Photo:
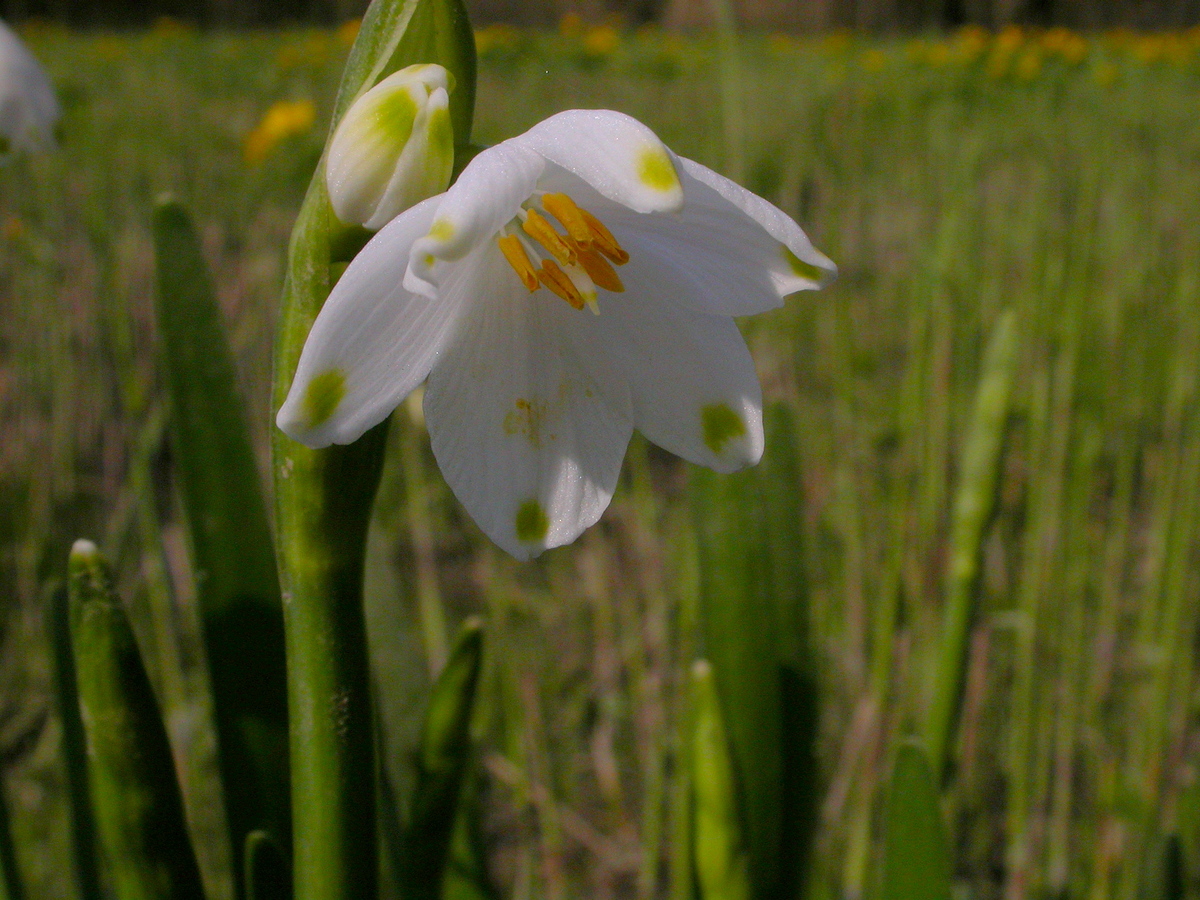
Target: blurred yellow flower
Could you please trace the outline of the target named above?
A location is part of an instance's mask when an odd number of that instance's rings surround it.
[[[1058,55],[1065,61],[1073,65],[1082,61],[1088,52],[1088,40],[1066,28],[1051,28],[1043,34],[1040,42],[1043,49],[1049,53]]]
[[[864,52],[860,59],[860,63],[863,69],[869,72],[879,72],[886,66],[887,58],[883,51],[876,49],[871,49]]]
[[[1042,67],[1042,55],[1035,47],[1031,47],[1022,54],[1017,63],[1015,69],[1016,74],[1020,79],[1028,81],[1033,80],[1040,74]]]
[[[996,37],[994,44],[994,50],[1001,53],[1012,53],[1024,43],[1025,37],[1025,33],[1019,26],[1013,25],[1006,26]]]
[[[337,42],[344,47],[348,47],[353,44],[359,32],[361,25],[361,19],[357,18],[351,18],[342,23],[336,30],[335,35]]]
[[[195,26],[168,16],[159,16],[153,23],[152,31],[154,35],[161,37],[177,37],[196,32]]]
[[[494,50],[503,51],[510,51],[516,48],[520,35],[518,29],[510,25],[499,23],[475,30],[475,38],[476,50],[479,55],[485,55]]]
[[[851,44],[851,36],[849,32],[843,29],[838,29],[828,33],[822,38],[821,43],[822,49],[831,54],[838,54],[847,50]]]
[[[1094,80],[1102,87],[1110,87],[1116,82],[1119,72],[1117,66],[1111,62],[1105,61],[1096,66],[1092,74]]]
[[[612,53],[620,42],[620,35],[616,28],[610,25],[599,25],[588,29],[583,40],[584,51],[593,56],[606,56]]]
[[[282,70],[286,71],[306,66],[316,68],[323,66],[328,61],[330,37],[325,31],[310,31],[299,41],[286,44],[278,51],[276,58],[277,66]]]
[[[316,112],[314,104],[309,100],[298,101],[278,101],[269,108],[258,125],[247,135],[243,149],[245,161],[252,166],[262,162],[279,143],[289,138],[307,133],[315,122]]]
[[[580,16],[575,12],[571,11],[564,14],[560,19],[558,25],[558,30],[560,35],[566,37],[573,37],[577,36],[581,33],[583,24]]]

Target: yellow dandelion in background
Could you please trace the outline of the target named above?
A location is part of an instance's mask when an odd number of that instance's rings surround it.
[[[1033,80],[1040,74],[1042,67],[1042,55],[1035,47],[1031,47],[1020,56],[1015,68],[1016,75],[1022,80],[1029,81]]]
[[[945,43],[935,43],[929,47],[924,60],[931,66],[937,68],[945,66],[951,60],[951,50]]]
[[[767,51],[775,55],[784,55],[792,51],[797,44],[790,35],[783,33],[773,33],[768,37],[767,44]]]
[[[315,121],[316,113],[314,104],[309,100],[279,101],[270,107],[258,125],[247,135],[243,149],[245,161],[252,166],[262,162],[279,143],[289,138],[305,134],[311,129]]]
[[[826,52],[832,54],[840,54],[846,51],[850,46],[852,42],[851,36],[849,32],[843,29],[839,29],[830,32],[821,39],[821,48]]]
[[[610,55],[617,47],[620,42],[620,35],[616,28],[611,25],[599,25],[588,29],[583,39],[584,50],[590,55],[599,57]]]
[[[578,13],[570,11],[563,14],[558,23],[558,29],[560,36],[567,37],[577,37],[582,31],[583,24],[581,18]]]
[[[300,41],[284,45],[277,53],[276,59],[277,67],[284,71],[305,67],[318,68],[324,65],[329,59],[330,37],[325,31],[310,31]]]
[[[361,19],[357,18],[353,18],[344,22],[336,29],[335,36],[337,42],[344,47],[348,47],[353,44],[359,32],[361,25]]]
[[[1040,41],[1042,48],[1048,53],[1057,55],[1071,65],[1076,65],[1084,59],[1088,51],[1088,44],[1086,39],[1068,29],[1059,27],[1050,29],[1043,34]]]
[[[881,50],[875,49],[871,49],[864,52],[860,59],[860,63],[863,69],[869,72],[879,72],[884,68],[887,62],[887,57]]]
[[[189,24],[168,16],[160,16],[153,22],[152,33],[159,37],[178,37],[195,32],[195,27]]]
[[[1096,83],[1102,87],[1111,87],[1117,80],[1119,73],[1117,66],[1111,62],[1105,61],[1096,66],[1092,73],[1092,76]]]
[[[1024,43],[1025,33],[1018,25],[1008,25],[995,37],[994,51],[1007,54],[1015,52]]]
[[[492,51],[511,51],[515,49],[520,37],[520,32],[514,26],[498,23],[479,29],[475,31],[475,41],[477,53],[482,56]]]
[[[0,231],[5,239],[9,241],[14,241],[20,238],[24,232],[24,227],[21,219],[14,215],[9,215],[4,221],[2,229]]]

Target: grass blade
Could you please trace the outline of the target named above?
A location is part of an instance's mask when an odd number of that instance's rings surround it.
[[[153,225],[158,274],[157,313],[162,342],[162,360],[171,399],[170,433],[190,535],[218,733],[220,767],[233,846],[241,847],[252,830],[268,829],[286,844],[290,842],[290,807],[287,761],[287,692],[282,610],[273,543],[251,443],[242,412],[233,363],[215,294],[194,226],[181,204],[165,198],[155,207]]]
[[[931,704],[925,729],[930,762],[939,779],[944,771],[960,702],[970,628],[977,593],[983,539],[994,508],[1011,387],[1015,373],[1017,338],[1014,313],[1008,311],[1002,314],[994,327],[985,356],[970,429],[965,442],[959,473],[959,485],[953,503],[945,608],[941,641],[930,690]]]
[[[49,625],[54,671],[55,688],[62,731],[62,749],[67,787],[74,866],[82,900],[98,900],[103,896],[99,877],[94,816],[88,791],[86,739],[80,712],[77,682],[71,639],[67,591],[60,586],[50,598]],[[2,839],[0,839],[0,857],[3,853]]]
[[[699,900],[750,900],[754,895],[738,800],[737,777],[711,666],[705,660],[698,660],[692,668],[692,712],[693,848]]]
[[[112,589],[108,568],[92,543],[77,540],[70,556],[70,614],[81,714],[86,730],[91,794],[104,858],[117,895],[124,900],[203,900],[200,875],[185,824],[182,802],[164,724],[122,605]]]
[[[482,622],[470,619],[465,625],[443,671],[434,684],[418,749],[416,778],[404,840],[403,871],[398,874],[406,888],[403,893],[406,900],[436,900],[441,896],[446,862],[454,827],[459,798],[471,752],[470,723],[477,691],[483,648]]]
[[[257,830],[247,834],[244,850],[244,875],[247,900],[291,900],[292,894],[291,874],[286,855],[267,831]]]
[[[948,845],[939,807],[936,780],[925,753],[913,742],[899,747],[888,793],[884,827],[883,868],[880,897],[884,900],[951,900],[951,874]]]
[[[815,826],[815,803],[818,793],[815,751],[817,708],[816,682],[807,645],[807,605],[802,558],[800,482],[791,413],[780,404],[767,410],[768,451],[760,465],[733,476],[698,471],[692,481],[695,518],[700,539],[701,628],[722,706],[742,795],[743,824],[756,897],[797,897],[804,881],[808,848]]]

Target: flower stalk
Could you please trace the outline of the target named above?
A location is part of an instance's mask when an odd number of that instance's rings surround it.
[[[379,480],[386,435],[386,421],[351,446],[313,450],[276,431],[273,442],[278,557],[286,633],[293,803],[295,900],[331,900],[348,897],[370,900],[378,892],[374,804],[375,777],[365,622],[362,603],[364,549],[372,502]],[[450,71],[461,97],[450,105],[456,143],[467,141],[471,110],[462,111],[462,96],[474,98],[474,49],[460,0],[376,0],[369,8],[347,64],[336,105],[334,129],[353,101],[390,73],[414,63],[441,63]],[[323,160],[315,173],[293,231],[276,343],[274,406],[283,401],[308,331],[337,279],[334,263],[347,252],[347,232],[363,230],[336,222],[328,194]],[[429,55],[441,47],[453,49],[443,58]]]

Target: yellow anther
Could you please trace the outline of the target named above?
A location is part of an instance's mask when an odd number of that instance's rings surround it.
[[[519,277],[527,289],[531,292],[536,291],[539,285],[538,274],[525,251],[518,238],[514,235],[505,235],[497,238],[497,242],[502,253]]]
[[[599,254],[591,250],[580,248],[578,252],[578,263],[597,286],[613,292],[624,292],[624,286],[617,274],[607,260]]]
[[[563,226],[572,240],[577,244],[585,248],[589,248],[592,242],[592,233],[584,216],[584,212],[580,209],[568,195],[559,193],[549,193],[542,196],[541,200],[545,209],[557,219]]]
[[[541,270],[537,274],[542,284],[577,310],[582,310],[586,304],[582,295],[564,271],[552,260],[547,259],[543,261]]]
[[[621,247],[612,234],[597,218],[585,210],[579,209],[588,226],[591,236],[591,247],[601,253],[615,264],[622,265],[629,261],[629,254]]]
[[[535,210],[529,210],[522,225],[523,230],[553,255],[560,264],[567,265],[574,263],[576,255],[575,251],[553,227],[547,219]]]

